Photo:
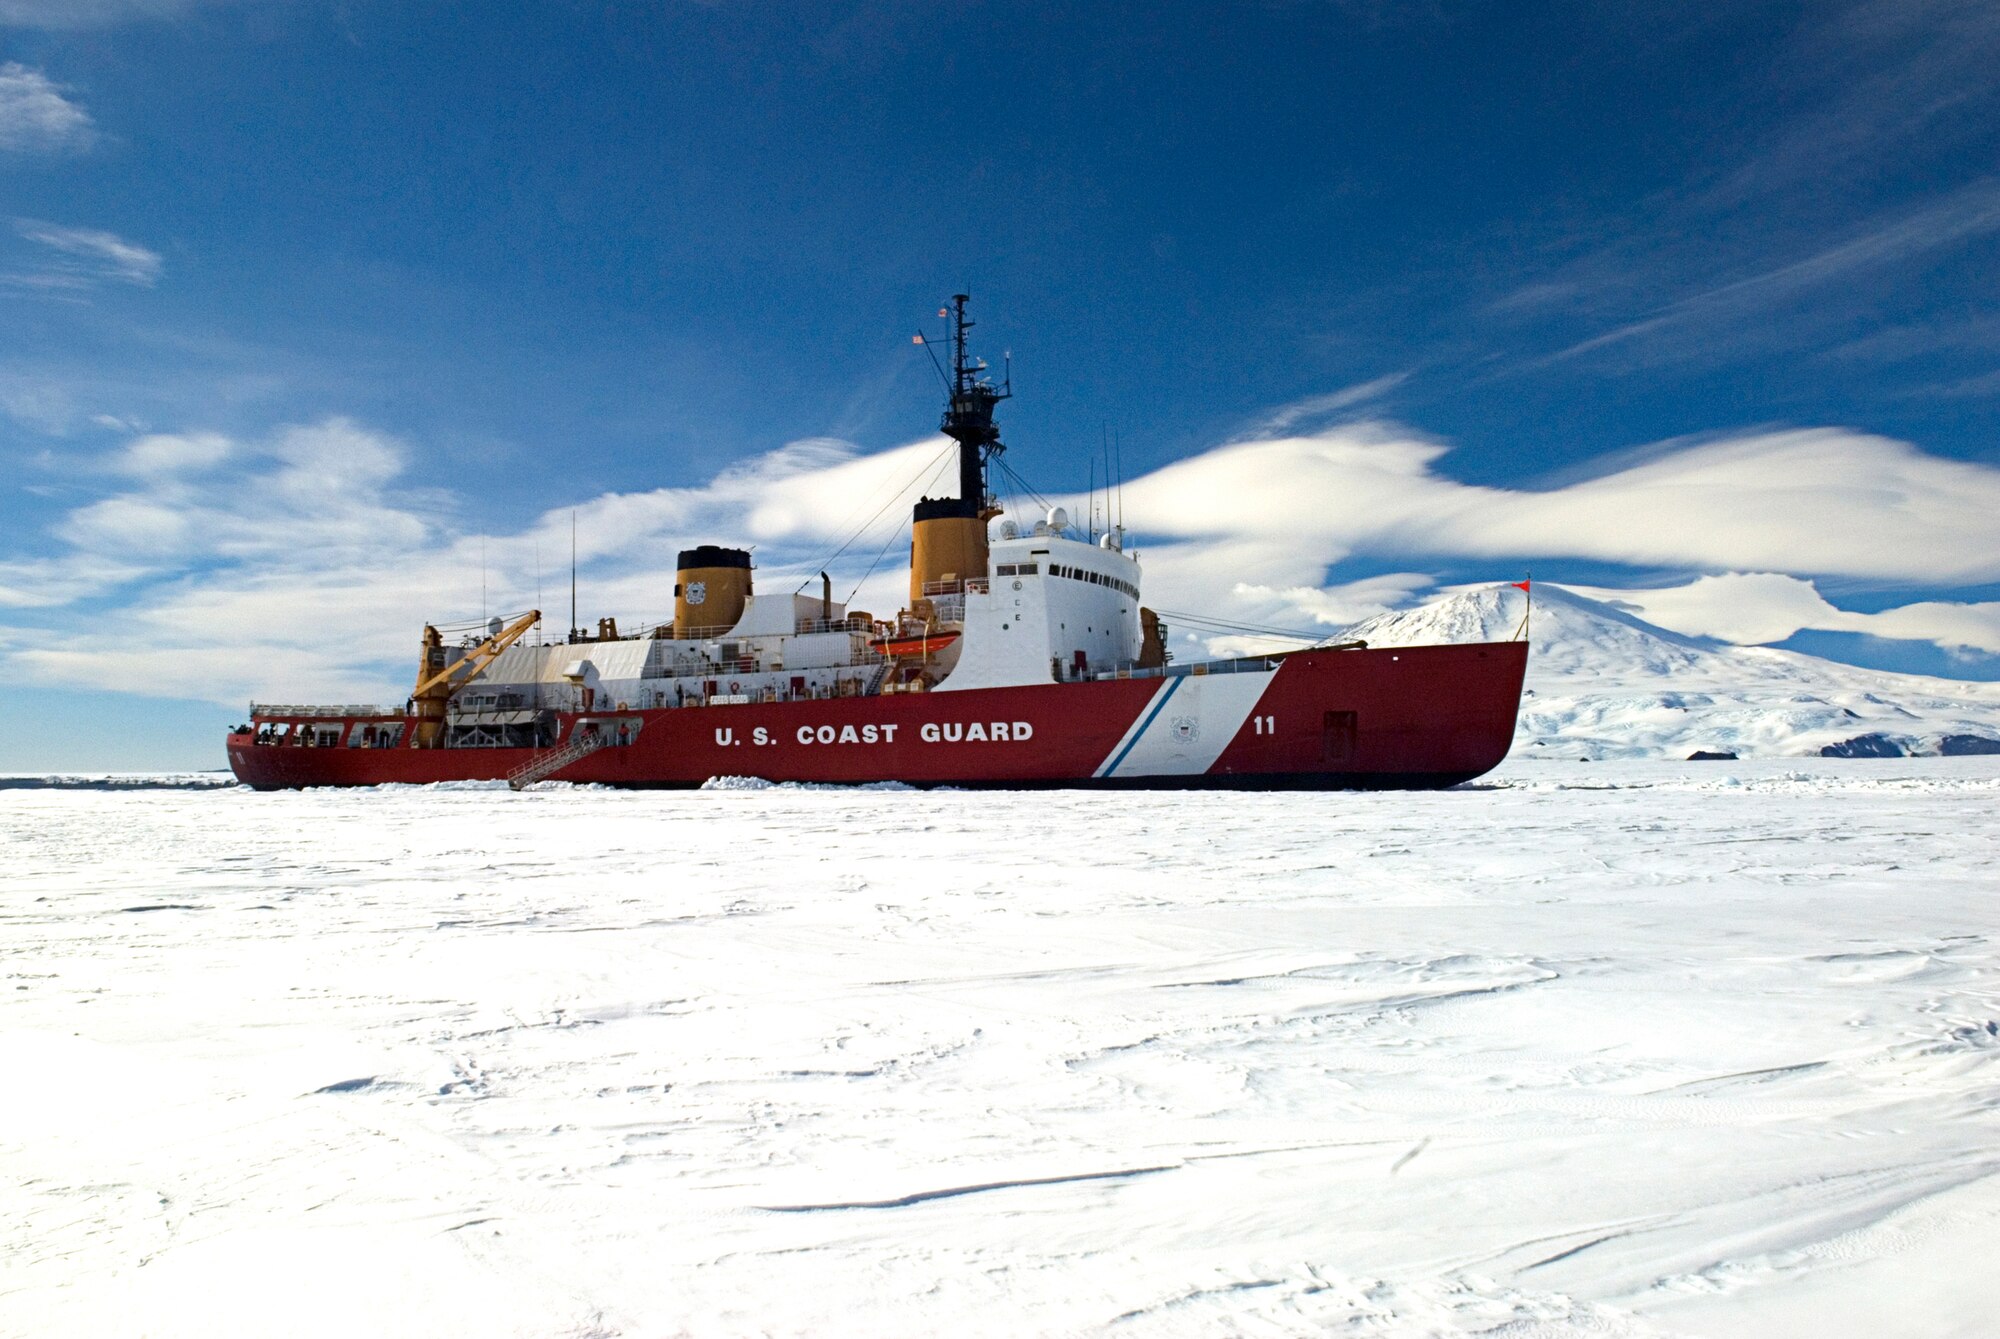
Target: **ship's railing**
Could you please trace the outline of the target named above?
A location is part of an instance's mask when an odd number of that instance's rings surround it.
[[[802,702],[870,695],[866,685],[875,681],[864,675],[846,676],[834,685],[793,692],[788,679],[772,682],[767,679],[746,683],[710,675],[690,686],[683,683],[679,697],[672,691],[650,686],[629,700],[614,704],[619,710],[663,710],[696,707]],[[842,670],[866,671],[878,677],[889,662],[873,655],[865,660],[856,660],[830,666],[815,666],[813,671]],[[580,702],[574,699],[561,710],[580,710]],[[717,690],[711,694],[705,691],[705,683],[714,681]],[[599,706],[605,710],[603,699],[600,695]]]
[[[733,631],[735,624],[728,625],[693,625],[674,635],[674,640],[689,641],[707,641],[724,639]]]
[[[1094,680],[1140,679],[1275,671],[1279,666],[1279,660],[1260,657],[1251,657],[1149,667],[1123,667],[1095,672],[1088,677]]]
[[[986,593],[989,589],[989,581],[984,578],[969,578],[960,580],[925,582],[920,593],[926,598],[941,596],[962,595],[968,593]]]
[[[795,632],[801,634],[834,632],[871,633],[875,630],[875,624],[858,614],[831,619],[820,618],[796,620]]]
[[[644,627],[643,631],[628,633],[612,638],[600,637],[580,629],[578,635],[535,644],[584,646],[609,641],[662,640],[718,640],[726,637],[736,625],[692,625],[679,634],[675,630],[675,625],[671,620],[656,623],[650,620],[636,620],[632,626]]]
[[[401,707],[391,708],[369,704],[266,704],[251,702],[250,715],[254,717],[400,717],[405,713]]]

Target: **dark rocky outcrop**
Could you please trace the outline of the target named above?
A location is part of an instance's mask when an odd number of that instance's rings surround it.
[[[1940,740],[1939,751],[1940,756],[1967,756],[2000,754],[2000,741],[1977,735],[1955,734],[1945,736]]]
[[[1738,756],[1735,752],[1698,750],[1689,755],[1688,761],[1731,761],[1738,760]]]
[[[1878,733],[1862,735],[1822,747],[1819,756],[1834,758],[1891,758],[1908,756],[1902,745],[1892,737]]]

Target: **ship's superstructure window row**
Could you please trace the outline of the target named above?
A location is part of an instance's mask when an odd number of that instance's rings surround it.
[[[1082,568],[1056,564],[1051,564],[1050,575],[1111,587],[1136,600],[1139,596],[1139,590],[1134,584],[1112,576]]]

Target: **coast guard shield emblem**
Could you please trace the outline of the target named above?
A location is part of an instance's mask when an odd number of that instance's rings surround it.
[[[1193,716],[1180,716],[1175,718],[1172,723],[1173,736],[1177,742],[1184,744],[1192,743],[1199,738],[1199,720]]]

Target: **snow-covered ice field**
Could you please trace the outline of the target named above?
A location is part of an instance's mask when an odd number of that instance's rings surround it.
[[[2000,758],[1716,763],[1511,763],[1484,784],[1434,794],[1109,795],[747,789],[684,793],[454,789],[260,795],[234,790],[0,790],[7,869],[0,943],[0,1331],[20,1335],[1453,1334],[1986,1336],[2000,1321]]]

